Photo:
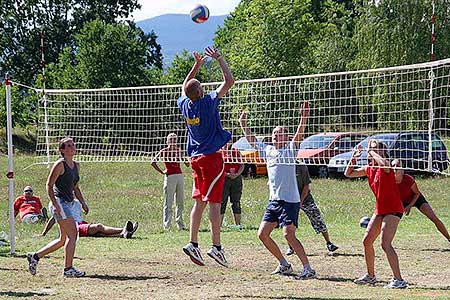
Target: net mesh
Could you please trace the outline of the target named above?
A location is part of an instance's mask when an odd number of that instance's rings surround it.
[[[448,173],[449,113],[450,59],[428,63],[380,69],[305,76],[238,81],[223,100],[219,108],[223,126],[239,138],[244,136],[238,121],[241,110],[247,111],[248,126],[260,141],[270,145],[271,130],[278,125],[284,125],[292,135],[298,126],[300,115],[299,107],[304,100],[310,103],[311,111],[305,133],[306,137],[295,156],[303,158],[304,163],[332,171],[342,171],[342,167],[349,160],[344,152],[350,151],[364,138],[374,135],[388,146],[390,156],[402,159],[403,165],[411,169]],[[166,144],[166,136],[172,132],[178,134],[178,142],[184,150],[187,137],[186,126],[176,103],[181,91],[181,85],[91,90],[46,90],[40,103],[37,148],[37,163],[47,163],[57,160],[57,143],[63,136],[75,137],[78,151],[76,159],[83,162],[137,162],[150,161]],[[242,152],[247,163],[254,164],[262,162],[242,137],[235,145]],[[207,83],[202,85],[207,93],[217,88],[220,83]]]

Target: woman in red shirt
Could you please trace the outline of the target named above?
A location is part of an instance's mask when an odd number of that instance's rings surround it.
[[[367,270],[367,274],[353,281],[358,284],[376,284],[375,269],[375,251],[373,245],[378,236],[381,234],[381,244],[393,273],[393,278],[385,288],[407,288],[407,283],[403,279],[401,275],[397,253],[393,247],[392,242],[396,233],[398,225],[403,214],[403,208],[401,198],[396,184],[394,171],[390,169],[389,161],[385,158],[387,155],[385,145],[375,140],[369,140],[367,149],[369,164],[357,169],[352,168],[356,163],[356,158],[362,154],[362,146],[359,146],[354,152],[345,172],[346,177],[354,178],[367,176],[369,185],[373,192],[376,198],[376,205],[374,213],[368,225],[363,241]]]
[[[401,168],[401,164],[400,160],[396,159],[392,161],[392,166],[396,167],[395,172],[396,179],[406,215],[410,215],[409,214],[412,207],[416,207],[420,211],[434,223],[436,227],[443,236],[450,242],[450,236],[445,226],[441,220],[437,217],[432,208],[420,191],[414,179],[411,175],[405,174]]]

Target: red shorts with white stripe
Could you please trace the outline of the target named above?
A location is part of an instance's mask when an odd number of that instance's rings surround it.
[[[191,167],[192,165],[194,183],[192,195],[193,199],[198,199],[207,202],[221,203],[225,177],[224,164],[221,152],[211,154],[196,156],[191,159]]]
[[[89,231],[89,227],[91,224],[85,221],[78,223],[78,232],[80,237],[85,237],[89,236],[88,231]]]

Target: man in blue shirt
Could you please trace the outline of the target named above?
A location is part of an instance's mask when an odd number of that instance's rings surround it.
[[[292,266],[287,261],[281,252],[280,248],[270,236],[273,229],[279,226],[283,228],[284,237],[297,254],[303,265],[303,271],[295,279],[307,279],[315,277],[315,271],[311,268],[304,249],[300,241],[296,237],[295,232],[298,226],[298,218],[300,206],[300,197],[297,186],[296,175],[296,157],[298,145],[303,137],[304,130],[309,113],[309,106],[308,102],[304,102],[301,107],[301,118],[295,134],[291,141],[288,140],[288,136],[287,129],[282,126],[275,127],[272,132],[272,141],[273,145],[267,145],[257,142],[256,138],[247,126],[246,112],[242,112],[239,120],[242,129],[248,142],[259,151],[260,156],[266,159],[268,174],[268,183],[270,194],[268,205],[258,231],[258,237],[274,257],[278,259],[279,265],[272,274],[278,274],[287,275],[293,272]]]
[[[223,129],[219,113],[219,103],[234,83],[233,77],[224,59],[216,49],[207,47],[204,56],[194,52],[195,63],[183,83],[183,95],[178,99],[177,104],[185,120],[188,130],[187,153],[191,158],[191,165],[193,170],[194,186],[192,195],[195,201],[190,218],[190,242],[182,249],[196,265],[204,266],[204,262],[198,244],[198,233],[203,212],[207,204],[210,203],[210,220],[212,235],[212,247],[206,253],[224,267],[228,266],[220,240],[220,210],[225,176],[223,159],[220,150],[231,137],[231,133]],[[224,82],[220,85],[218,89],[205,96],[200,82],[194,78],[203,63],[209,56],[218,61],[223,73]]]

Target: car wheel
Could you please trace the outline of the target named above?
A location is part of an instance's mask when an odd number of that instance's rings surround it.
[[[327,178],[329,175],[327,166],[319,166],[318,171],[318,177],[321,178]]]

